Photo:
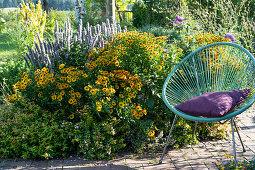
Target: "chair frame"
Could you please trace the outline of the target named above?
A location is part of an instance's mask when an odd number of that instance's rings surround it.
[[[235,123],[234,118],[239,114],[240,114],[250,107],[254,102],[255,100],[255,94],[246,105],[241,108],[222,117],[209,118],[203,117],[198,117],[189,115],[183,112],[182,112],[171,105],[169,103],[166,97],[166,88],[169,81],[171,77],[175,72],[182,64],[183,63],[191,57],[193,57],[193,61],[194,59],[194,54],[195,54],[209,47],[215,46],[218,45],[223,45],[232,46],[239,49],[248,55],[249,59],[250,59],[249,62],[253,62],[255,66],[255,60],[253,56],[244,48],[236,44],[232,43],[225,42],[221,42],[219,43],[215,43],[207,45],[198,49],[190,54],[181,61],[171,72],[166,79],[162,90],[162,96],[163,100],[166,105],[175,115],[169,134],[167,140],[166,144],[164,148],[163,153],[159,162],[159,164],[161,164],[170,138],[177,118],[177,116],[179,116],[185,119],[198,122],[220,122],[218,123],[223,124],[225,123],[230,120],[231,122],[232,131],[233,145],[234,154],[235,162],[237,162],[236,157],[235,139],[234,136],[234,126],[236,130],[239,138],[241,142],[243,148],[243,152],[245,152],[246,151]],[[222,120],[225,120],[225,122],[221,123]]]

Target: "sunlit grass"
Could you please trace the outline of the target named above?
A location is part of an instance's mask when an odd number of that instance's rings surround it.
[[[14,44],[11,40],[7,33],[0,33],[0,72],[3,68],[2,67],[5,62],[12,57],[17,54],[16,51]]]

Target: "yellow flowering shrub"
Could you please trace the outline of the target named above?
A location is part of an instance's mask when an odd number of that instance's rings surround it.
[[[43,35],[45,27],[46,21],[46,17],[47,15],[45,11],[43,11],[41,1],[39,0],[37,4],[36,5],[30,1],[28,2],[30,3],[25,3],[24,0],[22,0],[20,4],[21,8],[19,10],[19,14],[21,18],[21,22],[24,28],[26,33],[24,34],[25,38],[25,44],[29,44],[30,47],[32,47],[35,40],[37,40],[37,33],[39,33],[40,38],[43,39]]]

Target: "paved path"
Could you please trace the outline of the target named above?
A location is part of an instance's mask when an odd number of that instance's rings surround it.
[[[162,164],[158,165],[158,160],[160,159],[161,153],[154,155],[147,155],[139,158],[131,154],[127,154],[117,159],[109,161],[88,161],[78,157],[61,160],[38,161],[28,160],[30,161],[14,160],[0,160],[0,169],[32,169],[69,169],[73,169],[77,170],[82,169],[88,170],[92,169],[107,170],[115,170],[150,169],[156,170],[163,169],[188,169],[205,170],[212,169],[216,169],[215,164],[223,158],[223,160],[228,159],[221,155],[228,154],[233,155],[232,138],[230,134],[230,138],[226,140],[214,141],[201,142],[195,145],[192,145],[185,148],[180,149],[170,150],[165,156]],[[236,146],[238,158],[240,160],[246,159],[249,160],[255,159],[255,106],[237,117],[241,121],[237,122],[241,129],[240,134],[244,142],[245,148],[248,150],[243,154],[241,145],[236,133],[235,132],[236,142]],[[243,159],[242,155],[247,156]]]

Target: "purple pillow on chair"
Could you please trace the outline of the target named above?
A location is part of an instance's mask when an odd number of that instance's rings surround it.
[[[190,99],[174,107],[176,108],[183,112],[193,116],[214,117],[218,117],[223,116],[232,110],[243,102],[250,92],[250,89],[246,89],[242,90],[225,91],[219,92],[209,92],[199,96]]]

